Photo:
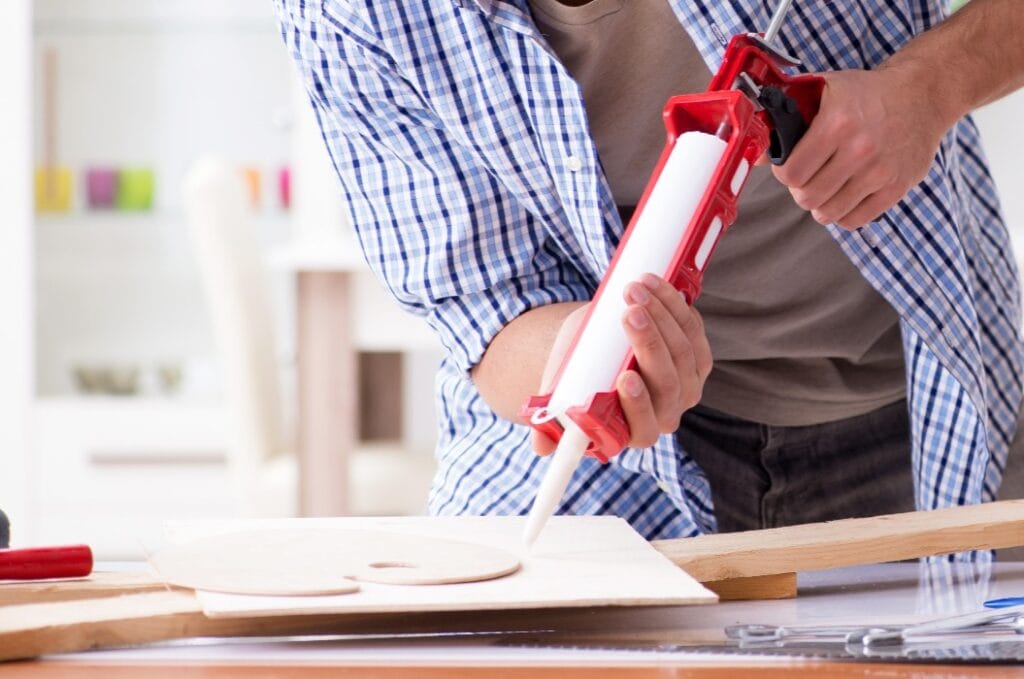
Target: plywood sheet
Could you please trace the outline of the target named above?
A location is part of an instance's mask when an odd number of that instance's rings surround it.
[[[167,525],[166,536],[171,543],[242,530],[295,528],[303,531],[349,529],[377,530],[464,541],[505,549],[520,558],[522,567],[511,575],[487,581],[443,585],[405,586],[362,583],[359,592],[334,596],[308,597],[267,597],[197,592],[204,613],[212,617],[299,614],[369,613],[605,606],[679,605],[715,603],[717,597],[657,551],[622,519],[611,517],[554,516],[531,550],[523,547],[520,539],[525,517],[358,517],[238,521],[175,522]]]

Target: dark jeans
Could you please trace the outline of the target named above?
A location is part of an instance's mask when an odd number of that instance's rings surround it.
[[[909,423],[906,401],[901,401],[864,415],[814,426],[788,427],[772,426],[744,420],[704,407],[695,407],[684,415],[677,435],[684,449],[698,462],[707,475],[711,488],[720,532],[730,532],[914,510]],[[1024,432],[1020,426],[1012,446],[999,499],[1024,498]],[[1001,559],[1024,559],[1024,550],[1001,550]]]

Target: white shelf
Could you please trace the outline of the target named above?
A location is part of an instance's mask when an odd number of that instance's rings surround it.
[[[38,398],[33,409],[34,445],[30,471],[33,524],[32,540],[38,543],[86,542],[100,558],[138,557],[159,538],[161,521],[168,516],[191,516],[226,515],[233,510],[225,489],[228,485],[226,416],[219,405],[150,398],[95,398]]]
[[[186,30],[190,32],[207,28],[218,30],[250,30],[277,31],[271,2],[253,2],[249,0],[145,0],[35,0],[33,22],[36,33],[66,30],[77,33],[83,30],[116,31],[143,31]]]
[[[315,239],[311,238],[295,239],[271,250],[268,256],[268,262],[272,268],[292,272],[358,272],[369,271],[354,235],[340,233],[335,236]]]
[[[106,212],[77,212],[57,215],[40,213],[35,219],[35,245],[37,256],[37,270],[41,275],[60,277],[93,273],[126,274],[148,276],[170,273],[195,278],[193,247],[183,213],[175,211],[159,211],[135,213],[110,211]],[[258,212],[253,217],[254,226],[268,248],[284,240],[288,232],[288,212],[267,210]]]
[[[221,400],[212,398],[184,398],[148,396],[65,395],[55,396],[36,396],[33,411],[37,425],[47,429],[64,430],[70,428],[81,433],[85,439],[117,450],[145,448],[155,451],[163,450],[198,451],[206,452],[217,450],[223,453],[226,448],[226,410]]]

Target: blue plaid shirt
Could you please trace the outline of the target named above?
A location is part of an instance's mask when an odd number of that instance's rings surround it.
[[[436,382],[439,416],[439,469],[429,500],[434,514],[519,514],[527,511],[546,465],[530,449],[527,427],[500,419],[483,401],[468,375],[500,328],[531,307],[592,298],[623,230],[588,129],[580,89],[539,35],[525,0],[277,0],[285,40],[306,83],[368,263],[397,301],[432,325],[447,351]],[[828,227],[841,248],[899,314],[906,359],[917,507],[927,509],[992,500],[998,488],[1021,399],[1024,356],[1020,334],[1018,279],[1000,209],[972,121],[966,117],[945,136],[926,179],[876,222],[854,232]],[[576,473],[559,509],[564,513],[617,513],[648,538],[688,536],[715,529],[707,479],[670,434],[648,449],[630,449],[605,466],[588,459]],[[796,0],[781,34],[782,45],[811,71],[871,68],[944,17],[939,0]],[[717,70],[728,36],[766,27],[773,0],[668,0],[712,71]]]

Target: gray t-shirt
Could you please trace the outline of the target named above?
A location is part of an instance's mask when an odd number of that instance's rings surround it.
[[[737,417],[772,425],[803,426],[861,415],[905,397],[905,373],[897,314],[866,282],[825,229],[796,204],[766,166],[753,169],[740,200],[738,220],[723,237],[708,266],[697,308],[702,313],[715,364],[704,389],[702,404]],[[639,199],[666,141],[661,112],[670,95],[704,91],[712,75],[666,0],[593,0],[577,7],[555,0],[531,0],[534,19],[549,45],[582,89],[591,133],[615,199],[626,220]]]

